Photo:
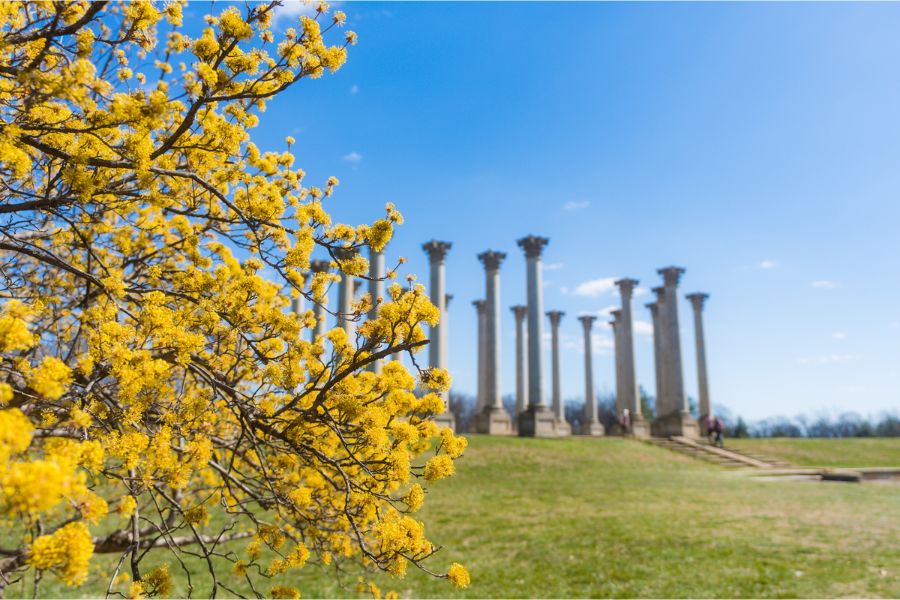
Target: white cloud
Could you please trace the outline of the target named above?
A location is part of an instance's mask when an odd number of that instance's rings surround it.
[[[650,322],[637,319],[633,321],[633,333],[641,335],[653,335],[653,326],[651,322]]]
[[[811,283],[812,287],[822,289],[834,289],[839,287],[839,283],[834,281],[826,280],[816,280]]]
[[[837,331],[837,332],[832,333],[831,337],[836,340],[844,340],[848,337],[846,333],[841,331]]]
[[[353,164],[357,164],[363,159],[362,155],[355,151],[353,151],[341,158],[345,161]]]
[[[805,358],[801,358],[798,360],[799,364],[807,365],[812,364],[830,364],[852,362],[859,360],[859,355],[848,354],[828,354]]]
[[[563,204],[563,209],[567,211],[575,211],[584,209],[590,207],[590,201],[585,200],[583,201],[569,201]]]
[[[315,16],[318,2],[310,0],[284,0],[283,4],[274,8],[274,19],[276,23],[285,20],[299,20],[299,16]]]
[[[615,282],[617,277],[607,277],[587,281],[580,284],[575,288],[574,292],[576,295],[588,297],[597,297],[611,292],[616,289]]]
[[[634,298],[635,297],[640,297],[646,295],[650,293],[650,289],[642,287],[636,287],[633,293]]]
[[[359,87],[357,84],[353,84],[350,89],[350,93],[353,95],[357,94],[359,91]]]
[[[775,261],[770,259],[766,259],[761,261],[758,265],[758,269],[768,270],[773,269],[778,265]]]
[[[551,271],[558,270],[562,268],[563,268],[563,263],[551,263],[544,265],[544,267],[543,267],[545,271]]]
[[[612,311],[617,310],[620,308],[618,305],[610,305],[596,311],[596,315],[600,318],[610,318]]]

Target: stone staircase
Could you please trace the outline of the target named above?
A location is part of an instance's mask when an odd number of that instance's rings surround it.
[[[688,456],[730,468],[779,469],[790,468],[791,464],[755,453],[740,451],[728,448],[720,448],[711,444],[706,440],[697,440],[676,436],[666,438],[651,438],[647,440],[650,444]]]

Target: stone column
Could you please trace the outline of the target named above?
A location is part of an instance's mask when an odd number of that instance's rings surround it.
[[[369,271],[368,292],[371,299],[372,307],[367,317],[371,320],[377,319],[379,305],[381,300],[384,296],[385,261],[384,254],[370,247],[369,252]],[[369,370],[377,374],[381,373],[383,365],[383,359],[379,359],[369,364]],[[380,347],[376,347],[374,351],[384,350]]]
[[[430,301],[438,308],[440,319],[437,325],[430,328],[429,363],[432,367],[446,368],[446,360],[443,354],[444,346],[442,340],[445,331],[444,322],[444,315],[446,311],[445,276],[445,256],[452,246],[450,242],[432,240],[422,245],[423,250],[428,254],[430,263]]]
[[[604,426],[599,422],[597,412],[597,400],[594,391],[593,381],[592,348],[591,330],[596,317],[591,315],[585,315],[578,317],[583,326],[584,338],[585,372],[585,404],[581,434],[595,436],[601,436],[605,434]]]
[[[528,351],[528,374],[529,382],[528,393],[529,407],[519,418],[519,436],[556,437],[556,416],[547,408],[544,397],[543,360],[543,300],[541,255],[549,239],[531,235],[518,240],[517,243],[524,251],[527,263]]]
[[[422,244],[422,248],[429,257],[430,265],[430,300],[439,310],[439,322],[430,329],[429,360],[429,366],[447,370],[447,345],[445,339],[447,330],[446,319],[446,308],[447,296],[445,292],[445,257],[452,246],[450,242],[434,240]],[[446,406],[445,412],[434,419],[442,426],[454,427],[453,416],[449,409],[449,391],[441,393]]]
[[[615,396],[615,410],[617,422],[621,417],[625,408],[627,408],[626,399],[626,393],[624,387],[624,365],[622,335],[623,331],[622,322],[622,310],[612,310],[610,313],[613,318],[609,323],[613,332],[614,352]]]
[[[664,304],[660,306],[660,313],[665,315],[660,324],[665,330],[665,336],[661,339],[664,343],[663,364],[667,394],[667,414],[658,414],[654,426],[654,435],[695,437],[699,435],[697,424],[691,417],[684,390],[677,305],[677,286],[684,269],[677,267],[669,267],[657,270],[664,280]]]
[[[501,369],[500,286],[499,268],[506,256],[505,252],[487,251],[477,255],[485,267],[486,285],[485,318],[485,360],[484,367],[486,380],[485,385],[486,396],[482,411],[478,418],[477,425],[477,432],[495,435],[510,435],[513,429],[511,419],[502,404],[500,367]]]
[[[510,307],[515,316],[516,324],[516,416],[522,414],[526,409],[528,404],[527,387],[527,369],[525,347],[525,321],[527,314],[527,307],[522,305]]]
[[[698,397],[700,417],[699,422],[701,431],[705,433],[705,422],[707,417],[713,414],[708,387],[704,329],[703,327],[702,312],[705,301],[709,295],[704,293],[694,293],[685,296],[691,303],[693,311],[698,383]]]
[[[338,290],[338,304],[337,325],[344,328],[347,334],[348,339],[352,342],[354,338],[355,328],[355,322],[353,318],[353,311],[352,307],[356,290],[355,285],[355,281],[352,275],[342,272]],[[351,249],[340,249],[335,251],[336,256],[340,262],[349,261],[355,256],[356,251]]]
[[[327,294],[319,301],[315,301],[313,309],[316,320],[316,324],[313,333],[314,338],[324,335],[327,330],[327,325],[326,320],[327,318],[325,306],[327,302]],[[311,262],[311,271],[315,274],[329,271],[330,262],[325,260],[316,260]]]
[[[475,300],[472,303],[476,310],[477,316],[477,381],[476,414],[480,413],[485,404],[486,391],[485,360],[485,337],[486,319],[485,308],[486,304],[484,300]]]
[[[561,391],[561,387],[559,329],[560,322],[565,313],[561,311],[549,311],[546,314],[550,321],[551,327],[551,362],[552,384],[552,401],[551,408],[556,418],[556,422],[559,435],[571,434],[571,428],[565,418],[565,411]]]
[[[622,371],[624,402],[623,409],[628,408],[632,434],[639,437],[646,437],[649,433],[649,428],[643,416],[640,398],[640,391],[636,375],[633,322],[632,300],[634,291],[639,282],[635,279],[626,278],[614,282],[619,287],[621,298],[621,313],[619,337],[622,350]]]
[[[661,367],[660,344],[660,332],[658,304],[655,302],[644,304],[650,310],[653,327],[654,372],[655,376],[655,398],[656,410],[658,413],[660,405],[663,392],[663,387]]]

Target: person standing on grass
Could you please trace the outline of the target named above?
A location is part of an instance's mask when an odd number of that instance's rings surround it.
[[[623,435],[629,433],[630,429],[630,413],[628,408],[625,408],[620,419],[620,424],[622,428]]]

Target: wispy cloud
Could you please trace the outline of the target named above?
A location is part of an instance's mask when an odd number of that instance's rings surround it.
[[[342,157],[342,161],[343,160],[352,164],[358,164],[364,158],[361,154],[355,151],[353,151],[348,154]]]
[[[654,330],[651,322],[636,319],[633,322],[633,333],[640,335],[653,335]]]
[[[563,209],[567,211],[575,211],[584,209],[590,207],[590,201],[585,200],[583,201],[569,201],[563,204]]]
[[[611,312],[620,308],[618,305],[609,305],[602,308],[593,313],[601,319],[611,318]]]
[[[315,16],[318,2],[310,0],[284,0],[283,4],[274,8],[274,19],[276,24],[288,20],[295,20],[302,16]]]
[[[608,277],[590,280],[580,283],[574,290],[575,295],[587,297],[598,297],[611,292],[616,289],[615,285],[616,277]]]
[[[812,287],[820,289],[834,289],[841,285],[837,282],[829,280],[816,280],[811,283]]]
[[[358,93],[359,91],[359,87],[357,84],[353,84],[350,89],[350,90],[351,95],[354,95]]]
[[[543,267],[545,271],[551,271],[558,270],[563,268],[563,263],[549,263],[551,264],[547,264]]]
[[[831,337],[836,340],[843,340],[847,339],[847,335],[845,332],[839,331],[835,331],[837,332],[832,333]]]
[[[758,268],[764,270],[770,270],[776,268],[777,264],[776,261],[769,259],[765,259],[758,264]]]
[[[805,365],[814,364],[830,364],[852,362],[859,360],[859,355],[849,354],[826,354],[813,357],[801,358],[798,360],[799,364]]]

